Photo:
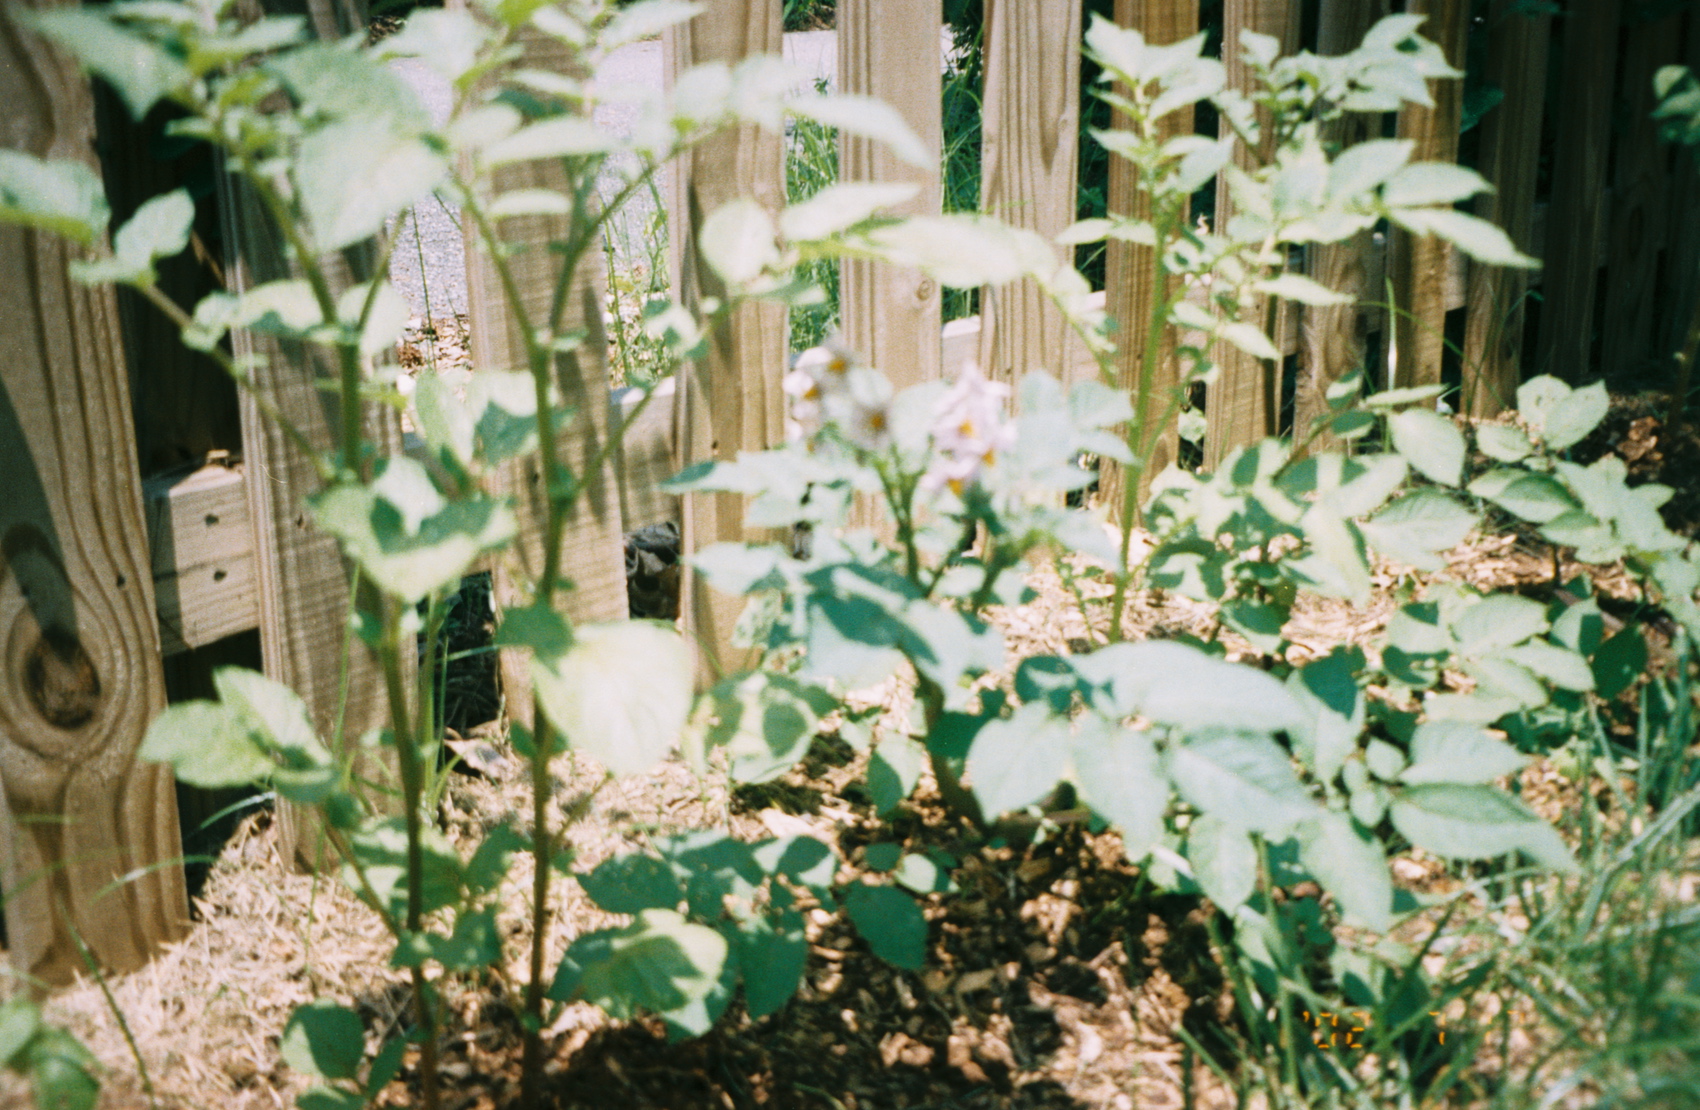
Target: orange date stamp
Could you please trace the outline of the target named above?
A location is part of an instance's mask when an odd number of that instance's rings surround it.
[[[1367,1011],[1318,1012],[1314,1015],[1306,1009],[1303,1013],[1304,1020],[1312,1027],[1314,1045],[1320,1048],[1362,1049],[1367,1047],[1359,1037],[1369,1029],[1370,1017]],[[1437,1034],[1440,1045],[1445,1043],[1446,1030],[1439,1023],[1444,1019],[1440,1011],[1429,1011],[1428,1015],[1437,1019]],[[1342,1024],[1342,1017],[1347,1021]]]

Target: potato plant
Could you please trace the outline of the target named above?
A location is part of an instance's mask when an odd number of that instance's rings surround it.
[[[285,1060],[320,1080],[303,1107],[361,1106],[396,1076],[413,1042],[423,1103],[435,1107],[443,976],[494,972],[522,1013],[526,1103],[542,1099],[543,1031],[558,1004],[588,999],[618,1017],[657,1014],[679,1035],[705,1032],[740,994],[750,1015],[776,1013],[798,988],[807,955],[802,908],[842,909],[883,959],[913,969],[927,960],[927,924],[912,894],[951,890],[937,858],[891,851],[870,876],[844,882],[831,849],[807,837],[740,843],[718,832],[689,833],[579,872],[545,809],[552,757],[582,750],[617,775],[648,770],[679,742],[699,762],[720,748],[736,780],[765,782],[794,765],[847,694],[906,669],[921,705],[915,734],[886,735],[871,755],[869,789],[888,812],[930,775],[950,808],[983,829],[1067,784],[1155,883],[1204,892],[1232,923],[1243,1009],[1265,1018],[1299,1060],[1298,1007],[1321,995],[1308,970],[1318,957],[1384,1020],[1382,1050],[1425,1020],[1421,965],[1371,943],[1303,948],[1300,923],[1273,888],[1308,876],[1330,893],[1336,914],[1373,939],[1413,911],[1388,877],[1388,848],[1408,842],[1454,860],[1521,854],[1549,870],[1576,866],[1560,836],[1494,781],[1522,762],[1500,733],[1612,674],[1585,602],[1567,608],[1442,585],[1403,606],[1378,643],[1307,658],[1282,633],[1300,594],[1363,601],[1375,552],[1428,571],[1494,507],[1591,560],[1626,559],[1652,602],[1700,637],[1700,558],[1658,519],[1659,488],[1627,488],[1622,466],[1563,457],[1604,415],[1604,393],[1538,378],[1520,391],[1524,426],[1480,429],[1476,446],[1498,465],[1466,481],[1467,438],[1433,409],[1434,389],[1365,392],[1357,379],[1335,386],[1323,427],[1356,451],[1310,452],[1315,428],[1233,452],[1215,473],[1157,475],[1148,505],[1126,504],[1116,536],[1061,496],[1090,482],[1076,460],[1085,451],[1143,472],[1154,452],[1153,419],[1184,404],[1153,387],[1163,331],[1178,328],[1185,383],[1210,380],[1216,342],[1272,359],[1277,349],[1245,309],[1260,295],[1331,304],[1342,296],[1285,267],[1292,245],[1337,241],[1381,221],[1446,238],[1484,264],[1529,265],[1500,231],[1451,207],[1486,187],[1470,170],[1410,161],[1411,144],[1381,140],[1332,151],[1318,130],[1332,115],[1428,101],[1426,78],[1454,76],[1412,16],[1384,19],[1351,55],[1279,58],[1272,39],[1243,36],[1256,87],[1240,95],[1197,37],[1165,48],[1098,20],[1086,40],[1133,129],[1102,138],[1153,194],[1149,220],[1110,216],[1071,228],[1068,245],[1115,237],[1155,246],[1156,305],[1124,330],[1145,352],[1139,389],[1112,387],[1109,327],[1054,244],[980,216],[885,218],[907,188],[845,183],[775,214],[742,200],[709,215],[700,250],[737,299],[809,300],[798,265],[842,258],[889,259],[961,288],[1031,278],[1045,288],[1101,361],[1106,379],[1073,386],[1033,373],[1012,390],[972,371],[900,392],[848,349],[814,350],[784,381],[796,436],[783,447],[691,468],[673,488],[747,494],[752,528],[810,526],[811,550],[726,543],[693,557],[713,586],[752,599],[741,631],[765,658],[690,704],[691,654],[673,629],[645,622],[577,626],[562,615],[561,536],[585,491],[560,454],[557,368],[587,337],[562,326],[564,294],[609,216],[670,158],[723,127],[807,118],[872,136],[919,164],[926,150],[888,108],[854,98],[794,96],[776,59],[694,68],[667,93],[647,89],[629,139],[592,125],[593,91],[579,78],[523,68],[515,38],[526,24],[570,44],[584,59],[698,14],[695,3],[481,0],[470,10],[421,10],[377,48],[305,40],[297,17],[237,23],[218,0],[155,0],[33,17],[38,30],[113,84],[137,118],[163,100],[183,110],[173,132],[214,145],[285,237],[296,276],[178,306],[156,286],[154,263],[185,249],[194,205],[182,190],[149,201],[75,277],[134,286],[243,384],[250,370],[222,346],[233,327],[279,337],[327,379],[342,438],[328,453],[289,429],[325,481],[309,508],[360,573],[351,630],[382,659],[391,722],[373,737],[316,736],[299,696],[251,671],[220,671],[217,700],[173,705],[150,731],[142,752],[202,787],[265,781],[285,800],[319,808],[344,879],[381,919],[414,986],[414,1028],[367,1059],[359,1015],[324,999],[297,1010],[282,1040]],[[530,827],[498,826],[463,860],[424,806],[439,740],[433,669],[404,667],[470,567],[513,542],[517,516],[490,484],[498,467],[535,452],[548,494],[543,567],[525,604],[501,614],[497,643],[530,653],[539,717],[510,740],[530,766],[536,805]],[[435,191],[464,210],[520,324],[525,366],[481,369],[458,390],[428,374],[404,400],[390,353],[406,314],[382,278],[337,290],[325,261]],[[1059,552],[1093,556],[1114,584],[1107,612],[1082,597],[1092,650],[1020,660],[1006,693],[987,681],[1005,669],[1004,642],[987,608],[1023,602],[1031,558]],[[8,152],[0,157],[0,217],[101,244],[110,213],[91,170]],[[1121,612],[1134,592],[1156,587],[1209,603],[1257,657],[1232,663],[1222,640],[1125,642]],[[503,221],[537,213],[568,217],[553,313],[533,318],[515,286]],[[550,967],[543,942],[556,870],[631,923],[582,936]],[[533,858],[531,943],[514,968],[496,926],[497,899],[512,859]],[[444,70],[457,92],[453,118],[437,129],[383,60],[411,53]],[[410,406],[430,459],[378,458],[361,433],[367,405]],[[400,808],[386,810],[351,762],[362,742],[395,752]],[[1240,215],[1207,232],[1185,220],[1186,197],[1221,172]],[[1207,98],[1230,126],[1223,138],[1159,138],[1157,120]],[[649,323],[675,360],[693,356],[709,320],[668,304]],[[537,159],[560,165],[566,189],[493,192],[496,168]],[[883,504],[896,543],[843,526],[857,494]],[[1275,155],[1251,171],[1233,168],[1234,150],[1260,139],[1255,107],[1268,108]],[[1131,537],[1142,517],[1154,542],[1137,562]],[[595,182],[612,173],[618,193],[599,204]]]

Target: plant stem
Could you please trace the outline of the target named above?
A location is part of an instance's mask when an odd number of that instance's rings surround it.
[[[418,721],[409,711],[405,687],[402,678],[403,604],[386,599],[380,655],[401,773],[406,837],[407,904],[404,931],[412,936],[421,930],[423,911],[423,822],[420,803],[423,785],[423,771],[420,753],[424,738],[416,732]],[[422,965],[415,964],[411,976],[417,1017],[420,1027],[420,1068],[423,1103],[427,1110],[436,1110],[439,1104],[436,1014]]]

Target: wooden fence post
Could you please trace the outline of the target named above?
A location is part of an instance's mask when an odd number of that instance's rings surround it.
[[[1544,238],[1547,257],[1542,279],[1543,305],[1535,370],[1577,382],[1590,368],[1599,238],[1606,217],[1604,189],[1611,137],[1612,95],[1616,80],[1621,0],[1591,0],[1572,6],[1563,25],[1563,75],[1555,107],[1555,119],[1561,120],[1552,167],[1553,189]]]
[[[1220,374],[1208,390],[1206,413],[1205,467],[1213,470],[1232,450],[1276,433],[1279,414],[1280,363],[1265,363],[1225,344],[1218,344],[1215,351]],[[1223,59],[1230,88],[1249,89],[1252,77],[1242,58],[1239,35],[1244,28],[1277,37],[1282,55],[1298,48],[1300,5],[1292,0],[1225,0]],[[1214,228],[1224,228],[1234,211],[1225,176],[1218,177]],[[1259,155],[1237,146],[1234,163],[1249,172],[1257,163]],[[1264,138],[1264,158],[1273,153],[1273,138],[1266,113],[1259,112]],[[1257,300],[1249,319],[1261,328],[1265,327],[1265,300]]]
[[[582,328],[588,333],[578,350],[556,358],[556,387],[575,417],[559,429],[560,459],[585,485],[585,494],[563,534],[562,570],[576,586],[558,595],[561,610],[577,623],[623,620],[628,616],[620,499],[611,463],[588,477],[584,472],[610,434],[611,410],[600,255],[588,253],[573,276],[558,334]],[[482,369],[524,369],[528,363],[517,317],[506,303],[494,265],[469,220],[464,222],[468,279],[468,308],[473,366]],[[539,459],[533,456],[503,469],[501,484],[516,499],[520,528],[518,541],[492,568],[495,601],[505,607],[523,603],[519,580],[535,581],[541,576],[547,503]],[[556,285],[559,257],[547,249],[548,242],[567,238],[570,221],[562,216],[523,216],[501,221],[503,241],[528,246],[507,259],[534,327],[546,326]],[[527,652],[501,651],[499,665],[506,717],[533,727],[533,701]],[[545,160],[513,163],[495,171],[494,193],[525,188],[569,191],[566,175],[557,163]],[[569,72],[575,57],[566,44],[527,25],[518,35],[526,67],[547,72]]]
[[[1393,289],[1396,312],[1392,330],[1395,340],[1392,385],[1409,386],[1440,383],[1445,339],[1446,285],[1452,247],[1435,236],[1414,236],[1395,227],[1389,237],[1387,270]],[[1429,82],[1435,105],[1432,109],[1408,103],[1400,110],[1397,134],[1416,143],[1411,161],[1456,161],[1463,90],[1461,80],[1449,79]],[[1469,23],[1469,0],[1412,0],[1408,10],[1431,18],[1418,30],[1441,47],[1449,64],[1462,72]]]
[[[1138,390],[1146,330],[1157,291],[1152,281],[1155,249],[1117,239],[1107,241],[1105,267],[1106,311],[1117,323],[1117,386],[1125,390]],[[1157,427],[1179,382],[1173,333],[1165,328],[1152,378],[1153,395],[1149,419],[1142,440],[1159,437],[1148,468],[1140,475],[1138,499],[1146,499],[1152,478],[1177,461],[1179,440],[1175,426]],[[1117,0],[1113,18],[1120,26],[1140,31],[1149,43],[1166,46],[1198,32],[1198,0]],[[1150,218],[1150,194],[1138,187],[1138,170],[1128,159],[1111,154],[1106,205],[1110,213],[1137,219]],[[1126,502],[1126,471],[1107,458],[1100,463],[1098,495],[1113,519],[1120,521]],[[1193,132],[1194,114],[1190,107],[1167,115],[1158,125],[1164,138]],[[1129,123],[1122,113],[1113,114],[1112,127],[1125,130]]]
[[[982,209],[1002,220],[1052,239],[1075,221],[1079,111],[1079,82],[1082,0],[985,0],[985,86],[982,122]],[[987,377],[1014,385],[1030,370],[1043,369],[1066,379],[1076,361],[1068,353],[1074,348],[1066,321],[1031,280],[985,289],[982,295],[980,360]]]
[[[941,209],[940,153],[942,144],[941,71],[942,0],[840,0],[837,12],[838,79],[842,92],[874,96],[894,106],[931,152],[933,170],[924,173],[891,155],[884,145],[845,133],[840,136],[840,181],[915,183],[921,192],[893,212],[906,216],[937,215]],[[898,390],[941,377],[942,296],[938,284],[918,271],[868,261],[847,260],[841,265],[840,312],[845,342],[886,374]]]
[[[0,872],[11,961],[21,973],[62,984],[84,968],[73,934],[110,970],[131,970],[186,929],[187,916],[171,770],[134,758],[146,728],[166,704],[159,637],[119,316],[112,289],[83,287],[67,277],[67,264],[79,252],[53,235],[0,226],[0,350],[0,488],[0,644],[5,645],[0,708]],[[7,147],[44,157],[76,159],[93,168],[94,110],[89,84],[75,64],[0,14],[0,98],[8,107],[1,129]]]
[[[334,538],[314,527],[305,500],[322,486],[314,465],[270,419],[262,417],[254,395],[263,395],[282,419],[292,422],[316,448],[329,449],[338,442],[338,429],[315,379],[337,375],[317,361],[319,354],[238,328],[231,333],[233,355],[256,363],[242,397],[242,438],[249,480],[246,484],[254,528],[260,638],[266,676],[290,687],[304,699],[319,734],[348,745],[390,720],[376,655],[350,633],[352,573]],[[295,276],[280,233],[250,190],[228,175],[220,175],[228,289],[235,294],[264,282]],[[278,802],[279,852],[286,866],[318,867],[327,858],[313,811]],[[378,252],[363,244],[323,260],[336,291],[374,277]],[[364,436],[384,457],[400,451],[398,415],[386,407],[368,405],[365,411]],[[319,35],[350,31],[353,17],[327,0],[309,0],[311,22]],[[367,765],[362,773],[376,776],[381,768]]]
[[[675,440],[678,468],[709,459],[733,459],[742,450],[762,450],[783,440],[782,380],[786,367],[786,317],[782,306],[750,303],[713,323],[707,356],[680,368],[675,396]],[[693,308],[707,298],[723,296],[722,282],[698,256],[696,240],[704,220],[723,204],[747,195],[775,213],[784,203],[782,144],[780,137],[747,126],[704,142],[677,160],[669,209],[676,296]],[[783,50],[781,6],[773,0],[709,0],[706,11],[691,22],[670,28],[662,37],[669,81],[691,66],[712,61],[735,63],[746,56]],[[751,660],[751,653],[730,643],[744,601],[714,591],[686,566],[681,585],[681,622],[686,635],[696,640],[703,654],[698,684],[711,684],[719,674],[735,672]],[[717,542],[767,538],[747,533],[743,526],[744,499],[738,494],[692,494],[682,499],[682,548],[687,555]]]
[[[1672,353],[1680,349],[1686,337],[1696,299],[1700,299],[1700,171],[1700,166],[1689,149],[1675,151],[1670,201],[1667,207],[1666,249],[1661,260],[1660,291],[1661,314],[1656,330],[1656,353],[1666,374],[1670,371]],[[1700,74],[1700,10],[1690,7],[1681,63]]]
[[[1319,283],[1354,298],[1351,304],[1305,307],[1300,318],[1301,347],[1295,396],[1293,442],[1302,444],[1317,420],[1328,412],[1326,393],[1329,387],[1364,363],[1363,320],[1357,303],[1368,293],[1375,300],[1377,291],[1365,288],[1372,234],[1366,229],[1339,243],[1315,244],[1309,250],[1310,276]],[[1386,0],[1322,0],[1318,25],[1317,53],[1326,57],[1354,51],[1372,25],[1386,12]],[[1324,127],[1323,142],[1346,148],[1380,135],[1381,114],[1351,113]],[[1325,432],[1312,442],[1312,451],[1337,449],[1339,440]]]
[[[1673,149],[1659,138],[1660,124],[1650,117],[1657,103],[1652,82],[1659,67],[1678,62],[1682,45],[1680,12],[1655,19],[1630,23],[1617,95],[1618,117],[1622,122],[1616,138],[1606,267],[1608,272],[1601,322],[1602,339],[1600,373],[1609,379],[1644,370],[1656,352],[1653,344],[1659,253],[1665,247],[1666,199],[1670,189]]]
[[[1496,190],[1477,199],[1475,215],[1504,228],[1518,247],[1526,252],[1532,248],[1534,200],[1540,149],[1551,16],[1517,14],[1515,0],[1498,0],[1490,16],[1487,80],[1505,91],[1504,99],[1482,119],[1480,171]],[[1528,273],[1518,270],[1472,264],[1468,275],[1466,328],[1463,359],[1463,410],[1476,417],[1490,417],[1515,404],[1515,392],[1520,383]]]

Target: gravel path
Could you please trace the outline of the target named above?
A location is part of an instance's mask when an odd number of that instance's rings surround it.
[[[465,255],[459,213],[434,197],[390,227],[396,238],[391,264],[391,279],[408,301],[414,314],[426,318],[466,313]],[[623,84],[657,87],[663,80],[663,58],[660,40],[636,43],[612,52],[598,69],[597,82],[605,86]],[[833,79],[836,63],[835,34],[830,31],[789,33],[785,37],[785,57],[811,82],[817,78]],[[451,89],[441,76],[417,59],[396,59],[390,65],[411,84],[437,123],[446,122],[451,106]],[[637,251],[647,252],[652,245],[645,230],[656,203],[650,193],[639,193],[612,231],[616,252],[628,263]],[[629,134],[637,108],[622,104],[609,104],[597,112],[597,123],[619,134]]]

